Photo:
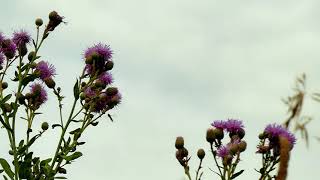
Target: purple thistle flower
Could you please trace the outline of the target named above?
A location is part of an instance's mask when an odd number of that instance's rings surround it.
[[[39,108],[41,104],[45,103],[47,100],[47,93],[43,86],[39,83],[35,83],[30,86],[30,92],[32,96],[32,104],[37,108]]]
[[[43,79],[49,78],[53,78],[51,77],[55,75],[55,68],[52,64],[48,64],[50,63],[43,61],[41,61],[37,63],[36,69],[40,74],[40,79],[45,80]]]
[[[111,73],[106,72],[102,73],[99,77],[99,82],[100,80],[103,84],[108,85],[112,83],[113,81],[113,79]]]
[[[267,125],[264,131],[267,134],[272,138],[279,138],[277,137],[282,136],[288,139],[289,143],[293,146],[296,142],[296,139],[294,135],[281,125],[275,124],[271,124]]]
[[[283,133],[285,130],[285,128],[283,126],[275,124],[270,124],[268,125],[267,125],[264,131],[266,133],[272,137],[276,137]]]
[[[86,59],[93,55],[95,52],[98,56],[102,57],[103,61],[105,62],[111,59],[112,57],[112,51],[109,45],[101,44],[103,43],[99,43],[95,45],[91,47],[90,47],[86,50],[84,54],[84,58]]]
[[[231,133],[236,133],[242,130],[243,130],[244,127],[241,120],[229,119],[225,122],[225,127],[228,132]]]
[[[227,157],[230,153],[229,148],[228,146],[220,146],[217,151],[217,156],[223,158]]]
[[[217,120],[212,123],[211,124],[213,127],[221,129],[225,129],[226,125],[226,122],[222,120]]]
[[[15,55],[16,50],[17,48],[15,44],[9,39],[4,39],[1,43],[1,50],[6,57],[10,59],[12,59]]]
[[[19,30],[21,31],[15,31],[13,34],[13,36],[12,40],[16,45],[17,46],[19,47],[25,45],[30,42],[31,38],[31,37],[28,32],[27,32],[24,30]]]
[[[96,94],[96,92],[94,90],[93,91],[91,87],[87,87],[84,91],[85,96],[90,97],[90,98],[95,96]]]
[[[121,96],[120,92],[118,92],[114,95],[110,96],[109,97],[107,104],[109,107],[111,109],[120,103],[121,103],[122,98],[122,94]]]

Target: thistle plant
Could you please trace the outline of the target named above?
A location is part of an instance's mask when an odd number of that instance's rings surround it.
[[[12,38],[8,38],[0,32],[0,105],[1,112],[0,119],[2,128],[0,130],[5,130],[10,144],[9,151],[11,159],[0,158],[0,172],[5,180],[18,180],[22,179],[37,180],[66,179],[63,175],[67,173],[66,166],[83,155],[77,148],[86,143],[81,141],[81,137],[89,126],[96,126],[104,115],[108,114],[109,118],[112,120],[108,112],[119,104],[121,100],[121,95],[117,88],[112,86],[113,78],[110,72],[113,68],[112,53],[111,48],[107,45],[100,43],[94,45],[85,50],[83,59],[85,64],[74,85],[73,92],[73,103],[69,114],[66,117],[62,112],[64,96],[61,89],[56,83],[54,79],[57,74],[55,67],[40,56],[40,50],[46,40],[58,26],[64,23],[64,17],[59,15],[56,11],[52,11],[49,15],[49,21],[43,29],[43,20],[39,18],[35,20],[36,30],[36,36],[33,40],[27,31],[23,30],[15,31]],[[39,157],[32,150],[32,145],[37,141],[41,141],[40,137],[50,128],[49,123],[56,133],[60,134],[58,143],[55,151],[52,157]],[[53,122],[42,122],[41,127],[34,127],[33,123],[41,113],[41,109],[46,108],[45,104],[48,99],[48,93],[52,93],[57,100],[57,109],[61,118]],[[25,123],[25,138],[21,139],[17,139],[17,131],[16,127],[17,123]],[[14,71],[13,77],[7,73]],[[10,88],[14,89],[13,92],[6,90]],[[12,82],[7,83],[11,78]]]
[[[244,127],[241,120],[229,119],[227,120],[218,120],[213,122],[211,127],[206,131],[206,140],[210,145],[210,149],[214,162],[215,170],[209,169],[218,175],[220,180],[230,180],[235,179],[241,175],[245,170],[237,170],[237,166],[241,161],[241,154],[244,153],[247,148],[247,143],[243,139],[245,135]],[[259,136],[260,142],[258,146],[257,154],[261,154],[262,158],[262,167],[256,171],[260,173],[259,180],[269,180],[273,179],[280,180],[285,180],[287,176],[287,171],[290,153],[296,142],[296,137],[283,126],[275,124],[269,124]],[[180,135],[176,140],[175,144],[176,150],[176,158],[184,169],[184,171],[189,180],[193,179],[190,171],[189,162],[191,158],[188,154],[188,150],[184,147],[184,139]],[[200,180],[204,172],[200,172],[202,168],[202,162],[205,156],[205,152],[203,149],[199,149],[197,155],[200,160],[199,166],[196,172],[195,180]],[[278,167],[279,170],[277,174],[273,172]],[[224,134],[229,134],[227,139]]]
[[[234,119],[230,119],[226,120],[221,120],[215,121],[211,124],[212,126],[207,130],[206,135],[206,139],[210,146],[210,150],[214,160],[217,171],[213,171],[219,176],[221,180],[229,180],[234,179],[240,175],[245,171],[243,170],[237,171],[237,166],[241,159],[241,154],[246,150],[247,144],[243,139],[245,135],[244,125],[243,127],[242,121]],[[191,180],[192,178],[189,171],[189,167],[188,163],[190,159],[188,156],[188,150],[184,146],[184,142],[183,137],[177,137],[175,145],[176,149],[176,157],[180,164],[184,167],[185,173],[188,177]],[[197,155],[200,160],[199,166],[196,172],[195,180],[201,180],[203,172],[200,172],[202,165],[202,161],[205,156],[205,151],[202,149],[198,149]],[[229,137],[225,139],[225,133],[229,135]],[[223,144],[223,141],[227,141],[227,143]]]
[[[269,124],[259,136],[260,142],[257,148],[258,148],[257,153],[261,154],[262,158],[262,166],[259,171],[255,170],[261,174],[259,180],[280,179],[284,179],[287,175],[287,169],[289,158],[290,152],[294,146],[296,139],[294,135],[290,132],[283,126],[275,124]],[[280,162],[279,172],[278,175],[272,175],[273,170],[275,170],[276,166]]]

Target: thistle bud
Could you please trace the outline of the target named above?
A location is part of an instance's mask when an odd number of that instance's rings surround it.
[[[46,131],[49,127],[49,124],[47,122],[43,122],[41,126],[42,130]]]
[[[184,138],[180,136],[176,138],[175,145],[176,149],[182,149],[184,146]]]
[[[232,144],[229,150],[232,155],[235,155],[239,150],[239,145],[237,144]]]
[[[16,93],[16,96],[20,104],[25,104],[25,95],[24,97],[22,93],[18,93],[17,95]]]
[[[266,138],[266,134],[264,133],[260,133],[258,137],[260,137],[258,138],[262,140]]]
[[[35,21],[35,23],[37,26],[41,26],[43,24],[43,20],[41,18],[37,18]]]
[[[200,149],[197,151],[197,155],[200,160],[201,160],[205,157],[205,153],[204,149]]]
[[[212,144],[216,138],[216,136],[214,132],[214,129],[213,128],[209,128],[206,133],[206,138],[207,142],[211,143]]]
[[[3,105],[3,107],[5,112],[11,112],[12,110],[12,108],[10,104],[6,103]]]
[[[80,96],[81,100],[84,100],[86,97],[85,93],[81,93]]]
[[[245,141],[241,141],[238,145],[239,147],[239,151],[242,152],[246,150],[247,144]]]
[[[48,78],[44,79],[44,81],[48,88],[54,89],[52,88],[54,88],[56,84],[54,80],[51,78]]]
[[[213,130],[216,138],[221,140],[222,139],[224,138],[224,133],[222,129],[218,128],[217,128]]]
[[[55,20],[58,15],[59,14],[55,11],[53,11],[49,13],[49,20]]]
[[[112,69],[113,69],[114,64],[113,61],[108,61],[105,65],[105,70],[108,71]]]
[[[27,93],[25,96],[26,99],[28,100],[32,98],[32,94],[31,93]]]
[[[107,95],[112,96],[117,94],[118,93],[118,89],[115,87],[108,87],[106,91]]]
[[[8,83],[6,82],[2,82],[2,88],[5,89],[8,87]]]

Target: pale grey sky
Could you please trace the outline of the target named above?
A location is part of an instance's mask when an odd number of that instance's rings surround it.
[[[116,84],[124,96],[122,105],[113,112],[115,122],[111,123],[107,118],[97,127],[89,129],[83,138],[88,142],[81,149],[84,153],[83,157],[67,168],[69,180],[85,180],[89,179],[102,180],[110,179],[121,180],[135,179],[144,180],[181,180],[184,172],[175,158],[174,139],[180,135],[185,137],[186,145],[193,157],[191,162],[195,171],[198,161],[195,154],[198,148],[205,148],[209,154],[209,147],[205,141],[205,131],[214,119],[237,118],[244,120],[247,132],[246,138],[249,145],[240,166],[246,170],[239,180],[258,179],[258,175],[253,169],[260,165],[260,156],[254,153],[258,135],[267,123],[280,122],[286,117],[286,108],[280,100],[291,92],[294,78],[303,72],[307,73],[307,86],[310,91],[320,90],[319,52],[320,38],[319,10],[320,2],[316,0],[305,1],[291,0],[248,1],[186,0],[105,0],[84,0],[80,1],[70,0],[1,0],[0,23],[0,30],[8,35],[18,28],[23,28],[34,34],[35,30],[33,23],[36,17],[42,17],[46,22],[48,12],[55,10],[66,17],[67,25],[62,25],[51,35],[41,51],[42,59],[50,61],[57,67],[57,83],[63,87],[63,92],[69,97],[65,99],[65,113],[69,111],[74,81],[83,66],[81,55],[85,48],[97,42],[104,42],[110,45],[114,51],[115,68],[113,72]],[[289,180],[313,179],[318,170],[318,160],[319,144],[313,138],[311,147],[306,149],[304,143],[300,141],[292,152]],[[46,156],[51,155],[57,138],[56,134],[52,129],[33,147],[36,153]],[[304,112],[314,117],[310,130],[311,135],[319,135],[320,123],[319,105],[308,98]],[[47,103],[49,108],[41,110],[46,114],[39,117],[38,126],[43,118],[51,124],[58,121],[55,99]],[[216,177],[207,167],[213,167],[212,158],[206,158],[203,179],[212,179]],[[0,154],[5,154],[9,145],[1,141]],[[6,138],[5,132],[0,131],[1,139]]]

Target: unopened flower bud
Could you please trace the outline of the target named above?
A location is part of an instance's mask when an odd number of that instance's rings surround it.
[[[32,99],[32,94],[31,93],[27,93],[25,96],[25,97],[28,101],[31,97]]]
[[[9,150],[9,154],[11,155],[15,155],[14,154],[13,150]]]
[[[82,82],[81,85],[83,87],[85,87],[87,83],[86,82]]]
[[[108,87],[106,91],[107,95],[112,96],[117,94],[118,93],[118,89],[115,87]]]
[[[238,144],[233,144],[231,145],[229,150],[232,155],[234,155],[239,151],[239,147]]]
[[[108,61],[105,65],[105,70],[108,71],[112,69],[113,69],[114,64],[113,61]]]
[[[218,128],[217,128],[213,130],[216,138],[221,140],[222,139],[224,138],[224,133],[222,129]]]
[[[43,20],[41,18],[37,18],[35,21],[35,23],[37,26],[41,26],[43,24]]]
[[[86,97],[85,93],[81,93],[80,96],[81,100],[84,100]]]
[[[238,144],[239,148],[240,153],[241,152],[245,151],[247,147],[247,143],[245,141],[242,141]]]
[[[197,153],[198,158],[202,160],[205,156],[205,152],[204,149],[199,149]]]
[[[260,138],[258,139],[262,139],[261,140],[266,138],[266,134],[264,133],[260,133],[258,137]]]
[[[12,108],[10,104],[6,103],[3,105],[3,107],[5,112],[11,112],[12,110]]]
[[[207,142],[211,143],[211,145],[214,141],[216,137],[215,132],[214,134],[214,129],[213,128],[209,128],[206,133],[206,138]]]
[[[187,149],[183,147],[184,148],[179,149],[180,153],[181,151],[181,156],[183,157],[187,157],[188,155],[188,150]]]
[[[175,145],[176,149],[180,149],[184,147],[184,138],[180,136],[176,138]]]
[[[49,127],[49,124],[47,122],[43,122],[41,126],[42,130],[46,131]]]
[[[51,20],[55,20],[58,15],[59,14],[55,11],[53,11],[49,13],[49,19]]]
[[[24,97],[22,93],[18,93],[17,95],[16,93],[16,96],[20,104],[25,104],[25,95]]]
[[[8,87],[8,83],[6,82],[2,82],[2,88],[5,89]]]
[[[56,83],[55,82],[52,78],[48,78],[44,79],[44,81],[48,88],[52,88],[51,89],[55,87]]]

